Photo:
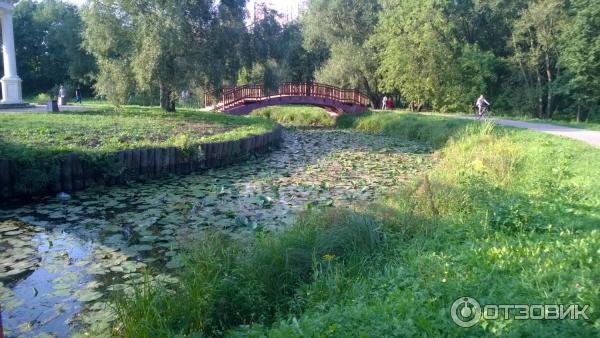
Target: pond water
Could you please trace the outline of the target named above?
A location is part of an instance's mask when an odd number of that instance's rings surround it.
[[[193,245],[194,240],[201,240],[203,231],[218,229],[240,239],[249,238],[257,231],[272,231],[285,228],[299,211],[319,207],[360,204],[392,190],[428,166],[430,149],[424,145],[382,136],[338,130],[286,130],[282,147],[267,155],[225,168],[128,186],[92,189],[74,195],[64,202],[52,196],[24,206],[0,209],[0,301],[3,321],[7,337],[63,337],[78,332],[96,335],[106,334],[115,315],[109,304],[111,297],[131,290],[146,278],[153,283],[176,283],[175,271],[181,266],[177,253],[186,245]]]

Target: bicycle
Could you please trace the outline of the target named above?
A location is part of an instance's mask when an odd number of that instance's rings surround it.
[[[474,107],[475,113],[475,119],[478,120],[482,120],[480,119],[487,120],[490,116],[491,114],[489,110],[489,105],[484,105],[480,113],[478,106],[476,106]]]

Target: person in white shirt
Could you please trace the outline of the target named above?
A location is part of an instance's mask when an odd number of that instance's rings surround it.
[[[478,114],[481,115],[486,107],[490,106],[490,104],[485,98],[483,94],[482,93],[478,99],[477,98],[476,105],[478,109]]]
[[[382,110],[386,110],[387,109],[387,105],[388,97],[386,96],[384,96],[382,100]]]

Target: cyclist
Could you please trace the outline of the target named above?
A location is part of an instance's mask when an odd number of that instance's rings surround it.
[[[478,99],[477,98],[476,104],[475,104],[478,110],[478,115],[481,116],[484,112],[489,105],[490,107],[490,104],[485,98],[483,94],[482,93]]]

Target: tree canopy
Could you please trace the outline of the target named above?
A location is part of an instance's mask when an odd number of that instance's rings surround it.
[[[15,14],[15,30],[19,71],[24,81],[24,92],[44,91],[64,82],[93,84],[97,94],[109,98],[116,104],[130,103],[159,104],[166,109],[173,110],[179,91],[190,90],[196,93],[244,83],[259,83],[268,88],[276,88],[279,81],[318,81],[337,86],[357,88],[368,94],[375,105],[383,95],[394,95],[410,108],[457,112],[468,111],[479,94],[485,94],[493,104],[494,109],[509,113],[523,113],[539,117],[600,118],[598,99],[600,92],[600,6],[596,0],[479,0],[457,1],[423,0],[309,0],[299,20],[285,21],[280,13],[259,2],[251,21],[244,0],[152,0],[143,2],[128,0],[91,0],[80,10],[59,0],[25,0],[18,3]]]
[[[45,92],[57,88],[61,83],[72,87],[78,84],[85,84],[91,81],[96,68],[93,57],[81,48],[81,40],[80,33],[83,28],[83,24],[77,7],[57,0],[47,0],[40,2],[29,0],[22,0],[16,5],[13,20],[18,73],[23,81],[23,93],[32,93]]]

